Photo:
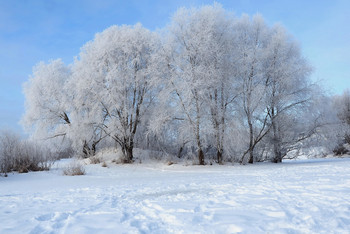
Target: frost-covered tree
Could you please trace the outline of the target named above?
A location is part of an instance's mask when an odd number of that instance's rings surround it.
[[[262,61],[264,57],[268,40],[268,28],[263,19],[260,15],[255,16],[251,19],[245,15],[237,22],[236,29],[237,35],[235,43],[238,48],[236,52],[237,60],[235,64],[237,71],[236,75],[240,86],[241,95],[238,103],[239,107],[243,114],[246,128],[249,134],[248,145],[241,159],[241,163],[246,160],[246,155],[248,155],[248,162],[253,164],[254,158],[254,151],[256,146],[268,132],[268,116],[263,105],[263,98],[267,88],[263,78],[263,72]]]
[[[83,117],[93,129],[99,129],[105,134],[112,138],[120,145],[125,158],[125,162],[131,162],[133,159],[134,137],[145,113],[153,98],[151,90],[153,85],[151,65],[152,55],[157,48],[158,44],[156,35],[138,24],[134,26],[113,26],[96,35],[94,40],[86,44],[82,49],[79,59],[76,60],[73,66],[73,72],[72,83],[75,83],[74,107],[75,116]]]
[[[177,11],[163,33],[153,33],[138,24],[134,26],[113,26],[96,35],[94,39],[82,47],[80,55],[69,69],[59,59],[47,64],[42,63],[36,66],[32,77],[25,86],[27,110],[22,121],[37,139],[69,139],[77,153],[81,153],[86,157],[93,155],[99,147],[104,147],[113,143],[120,146],[123,153],[125,162],[132,162],[134,146],[144,149],[150,149],[181,157],[197,153],[198,163],[203,165],[206,159],[215,159],[219,163],[226,159],[252,163],[257,160],[270,159],[275,162],[280,162],[289,152],[306,146],[305,140],[315,138],[321,132],[320,128],[333,121],[322,111],[317,111],[317,94],[310,84],[308,77],[310,70],[297,45],[281,26],[269,27],[260,15],[237,18],[216,3],[214,5],[188,9],[183,8]],[[338,114],[344,125],[348,121],[343,106]]]
[[[13,170],[14,160],[14,159],[17,155],[18,151],[18,147],[20,142],[20,137],[17,135],[11,132],[1,132],[0,135],[0,173],[4,173],[5,176],[7,176],[7,173]]]
[[[222,163],[225,148],[227,143],[228,133],[228,122],[234,118],[234,102],[240,93],[239,87],[235,73],[237,68],[233,65],[237,58],[235,44],[232,43],[236,35],[235,33],[234,26],[235,18],[227,12],[219,5],[215,4],[213,7],[206,9],[202,9],[204,15],[210,23],[205,22],[207,30],[207,38],[204,42],[202,41],[203,46],[208,51],[205,56],[201,55],[206,69],[207,79],[210,81],[205,81],[208,85],[208,89],[206,90],[207,96],[205,102],[207,102],[210,110],[211,127],[206,126],[213,129],[208,131],[212,138],[212,142],[210,142],[216,150],[216,159],[218,163]]]
[[[66,104],[67,102],[67,91],[63,88],[70,75],[70,69],[59,59],[48,62],[48,65],[42,62],[36,65],[33,69],[33,74],[27,82],[25,83],[23,88],[26,101],[25,106],[26,110],[21,122],[21,123],[31,136],[32,138],[40,140],[50,140],[51,143],[55,142],[59,142],[59,146],[56,144],[57,147],[62,147],[62,143],[69,144],[67,140],[67,135],[71,122]]]
[[[337,131],[338,141],[339,147],[341,148],[344,143],[350,144],[350,91],[348,90],[347,90],[341,95],[333,97],[333,109],[338,120],[338,124],[336,125],[333,124],[333,128]]]
[[[94,81],[87,79],[83,80],[76,75],[81,74],[75,62],[73,67],[71,79],[66,84],[66,89],[68,93],[70,101],[67,105],[70,113],[70,118],[72,123],[68,135],[71,140],[73,149],[76,153],[84,158],[94,156],[96,152],[99,143],[106,138],[106,135],[100,127],[105,123],[100,118],[99,114],[101,109],[100,104],[93,91]],[[86,69],[83,66],[82,69]]]
[[[182,137],[182,142],[190,147],[194,146],[196,149],[200,166],[204,164],[204,148],[210,145],[208,138],[212,132],[215,137],[214,147],[216,147],[218,160],[221,162],[223,149],[223,145],[226,111],[228,102],[232,99],[225,83],[229,83],[227,71],[229,54],[228,47],[228,39],[226,32],[230,30],[231,18],[220,5],[215,4],[212,6],[206,6],[199,9],[181,9],[176,12],[169,27],[169,31],[167,45],[165,45],[167,66],[169,70],[169,76],[165,80],[167,91],[170,93],[168,102],[173,116],[172,120],[178,121],[179,128],[182,130],[181,135],[187,135],[186,139]]]
[[[282,135],[293,132],[290,126],[295,125],[296,116],[307,106],[311,93],[307,77],[310,71],[309,67],[301,55],[297,46],[281,27],[270,28],[265,23],[262,17],[258,15],[251,18],[245,15],[241,19],[236,19],[222,9],[218,4],[197,9],[180,9],[174,16],[169,28],[169,37],[164,47],[164,65],[169,69],[163,80],[165,88],[159,95],[167,102],[161,106],[162,114],[157,112],[156,120],[151,125],[151,129],[160,130],[158,122],[170,124],[167,120],[172,120],[180,131],[174,134],[182,141],[178,142],[181,151],[186,143],[188,147],[195,147],[198,154],[199,165],[204,163],[204,149],[215,148],[217,161],[221,162],[224,148],[231,152],[242,152],[241,162],[246,161],[252,163],[261,156],[254,156],[254,151],[260,142],[269,134],[270,138],[272,133],[274,151],[276,155],[283,155],[287,144],[291,145],[306,136],[298,132],[293,133],[294,138],[286,137],[282,148]],[[240,134],[246,140],[239,140],[231,134]],[[241,145],[245,145],[246,149],[241,151]]]
[[[280,26],[275,26],[269,33],[268,46],[267,44],[265,55],[262,61],[263,75],[266,86],[265,91],[266,112],[268,113],[269,120],[271,141],[273,148],[273,162],[281,162],[283,157],[298,143],[313,134],[317,126],[317,123],[308,122],[300,116],[307,117],[301,114],[310,110],[309,106],[312,100],[312,89],[308,77],[310,73],[311,69],[300,53],[300,49],[290,36],[286,34],[285,30]],[[309,114],[309,120],[313,115]],[[308,123],[307,127],[302,123]]]
[[[348,90],[347,90],[340,96],[335,98],[335,104],[338,111],[338,116],[339,118],[342,122],[350,127],[350,91]]]

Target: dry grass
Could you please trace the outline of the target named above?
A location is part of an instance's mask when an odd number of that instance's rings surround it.
[[[176,164],[172,161],[170,161],[166,164],[169,166],[174,165],[172,164]]]
[[[80,163],[74,162],[70,164],[65,168],[64,167],[63,174],[64,175],[68,176],[72,176],[85,175],[86,173],[84,167]]]

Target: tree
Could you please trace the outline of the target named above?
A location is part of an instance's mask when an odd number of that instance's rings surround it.
[[[227,50],[229,38],[227,33],[231,28],[233,17],[226,12],[218,3],[211,6],[206,6],[199,9],[181,9],[177,11],[173,17],[169,30],[167,45],[165,47],[166,52],[165,56],[166,60],[166,64],[169,70],[169,76],[165,81],[169,95],[163,95],[169,97],[168,101],[170,105],[172,116],[171,120],[178,122],[180,129],[185,130],[180,135],[190,135],[189,139],[182,138],[182,144],[180,147],[180,155],[186,143],[188,147],[195,146],[197,152],[198,160],[200,165],[204,165],[204,148],[211,145],[208,138],[210,135],[214,135],[214,140],[213,145],[216,147],[218,163],[222,161],[223,148],[225,129],[225,121],[227,113],[228,104],[232,101],[232,97],[235,93],[231,92],[230,85],[225,86],[226,83],[230,83],[228,71],[229,63],[230,51]]]
[[[75,110],[76,116],[85,118],[89,125],[94,125],[93,129],[101,130],[106,135],[114,139],[121,147],[125,158],[125,162],[132,162],[135,135],[144,115],[153,99],[153,94],[151,91],[153,84],[151,67],[152,55],[157,49],[158,44],[156,35],[144,28],[139,24],[132,26],[113,26],[96,35],[94,40],[86,44],[81,51],[79,59],[74,62],[73,69],[72,83],[74,83],[76,88],[75,101]]]
[[[244,15],[238,22],[236,28],[237,38],[235,42],[237,47],[237,60],[235,64],[237,71],[236,75],[238,78],[241,93],[239,102],[240,110],[242,111],[249,134],[249,144],[240,161],[244,162],[246,155],[248,155],[248,163],[254,163],[254,150],[257,145],[264,137],[268,132],[267,114],[263,106],[263,99],[266,88],[263,78],[262,60],[266,50],[268,29],[263,19],[260,15],[254,16],[251,21],[248,16]]]
[[[340,120],[349,127],[350,125],[350,92],[349,90],[345,90],[341,96],[336,98],[336,105],[338,110],[338,114],[337,114]]]
[[[350,144],[350,92],[349,90],[345,90],[342,95],[333,97],[333,104],[334,112],[335,112],[338,119],[338,125],[342,127],[338,130],[338,138],[340,138],[341,139],[339,144],[342,146],[345,143]]]
[[[20,142],[20,137],[12,132],[1,132],[0,137],[0,173],[4,173],[4,176],[7,177],[7,173],[12,171],[14,167],[14,162],[17,155]]]
[[[98,149],[112,143],[121,147],[125,162],[133,162],[133,150],[135,146],[180,156],[196,154],[200,165],[204,164],[206,159],[215,159],[219,163],[226,159],[238,159],[242,163],[258,161],[268,159],[279,163],[289,152],[301,148],[306,139],[313,138],[325,122],[324,111],[314,111],[317,105],[314,96],[318,94],[308,80],[308,76],[311,70],[296,43],[281,26],[269,27],[259,14],[251,18],[245,15],[238,19],[215,3],[214,5],[188,9],[182,8],[175,13],[170,24],[162,34],[153,33],[138,24],[134,26],[113,26],[96,35],[93,40],[84,45],[79,56],[71,67],[67,67],[58,59],[47,64],[41,63],[35,67],[33,76],[25,86],[27,110],[22,122],[32,131],[34,136],[44,139],[69,139],[74,149],[85,157],[93,156]],[[339,118],[346,122],[346,111],[340,111]],[[305,111],[312,114],[304,115]]]
[[[33,69],[33,74],[27,82],[25,83],[23,88],[26,101],[25,106],[26,110],[21,122],[25,129],[30,133],[32,138],[42,140],[46,140],[54,143],[55,140],[60,142],[60,147],[62,147],[62,143],[69,144],[67,136],[68,130],[71,122],[66,105],[67,91],[63,88],[70,75],[70,69],[59,59],[48,62],[48,65],[42,62],[36,65]]]
[[[263,74],[266,86],[265,95],[266,113],[268,113],[269,125],[271,129],[270,133],[273,149],[273,162],[281,162],[283,157],[292,149],[295,144],[311,136],[315,130],[318,124],[309,123],[309,127],[304,125],[305,119],[301,119],[302,113],[306,111],[311,103],[313,94],[312,86],[308,79],[311,69],[303,57],[301,56],[299,47],[296,44],[281,26],[276,26],[271,30],[265,55],[263,61]],[[302,128],[298,128],[301,124]]]
[[[214,142],[211,142],[216,149],[216,159],[218,163],[222,163],[226,141],[228,128],[227,123],[234,118],[234,102],[240,94],[237,78],[234,74],[237,68],[232,66],[237,58],[235,44],[232,43],[235,37],[234,24],[235,20],[233,16],[223,10],[220,5],[213,5],[211,12],[206,9],[208,16],[207,17],[211,24],[207,25],[209,29],[205,47],[208,52],[204,56],[200,55],[204,61],[204,65],[207,69],[208,79],[209,79],[207,93],[207,102],[209,107],[212,127],[212,133]]]

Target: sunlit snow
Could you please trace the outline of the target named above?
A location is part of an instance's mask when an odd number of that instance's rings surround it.
[[[70,160],[62,160],[56,163],[52,171],[46,172],[32,172],[28,174],[10,174],[8,178],[0,177],[0,233],[238,233],[346,233],[350,228],[350,159],[320,159],[316,160],[292,161],[279,164],[266,163],[243,166],[238,165],[230,166],[187,166],[176,164],[169,166],[161,163],[124,165],[109,164],[107,169],[100,165],[86,165],[86,176],[62,176],[62,168]]]

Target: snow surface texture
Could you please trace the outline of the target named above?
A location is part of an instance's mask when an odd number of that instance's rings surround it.
[[[97,165],[86,165],[87,176],[62,176],[62,167],[70,160],[60,160],[52,171],[23,174],[11,174],[8,178],[0,177],[0,233],[240,233],[349,233],[350,227],[350,159],[325,159],[317,160],[292,161],[280,164],[264,164],[241,166],[192,166],[155,164],[111,165],[108,169]]]

